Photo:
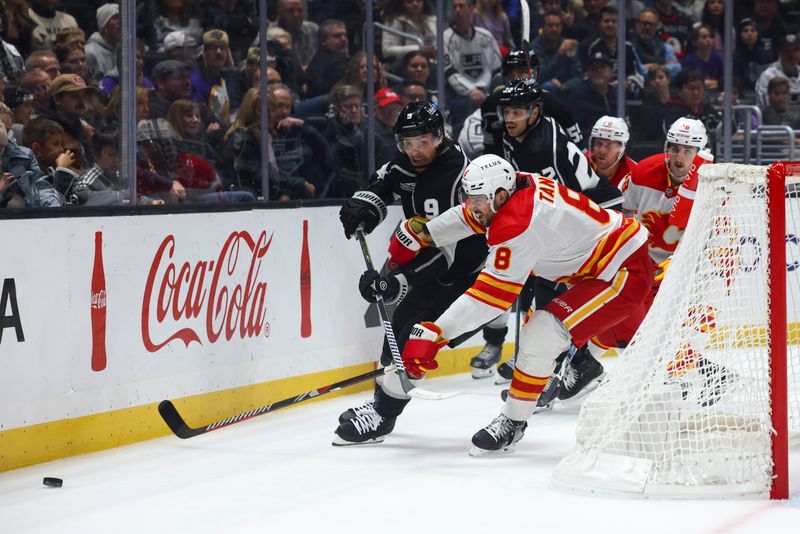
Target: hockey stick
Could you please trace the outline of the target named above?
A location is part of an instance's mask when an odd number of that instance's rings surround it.
[[[396,374],[397,374],[404,392],[411,397],[429,400],[442,400],[457,395],[458,391],[446,393],[433,392],[419,388],[410,381],[405,368],[383,298],[382,294],[376,293],[376,302],[394,365]],[[356,235],[362,250],[367,270],[374,270],[373,264],[363,230],[360,226],[356,231]]]
[[[320,396],[394,371],[392,366],[381,368],[325,386],[302,394],[298,396],[289,398],[254,409],[210,424],[203,427],[196,428],[190,427],[179,413],[173,403],[169,400],[162,401],[158,406],[158,410],[163,419],[175,435],[182,439],[187,439],[232,425],[254,417],[258,416]]]

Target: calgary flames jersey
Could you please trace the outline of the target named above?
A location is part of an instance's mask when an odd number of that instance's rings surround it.
[[[655,263],[661,263],[674,253],[683,232],[678,226],[671,224],[669,219],[680,185],[671,181],[666,162],[666,154],[662,153],[650,156],[641,161],[621,186],[624,198],[623,209],[633,214],[649,231],[649,252]]]
[[[629,177],[638,164],[627,155],[623,155],[615,172],[612,176],[607,177],[613,186],[621,187],[621,183]],[[596,167],[592,162],[591,157],[591,151],[586,151],[584,152],[592,167],[598,174],[600,174]]]
[[[547,177],[533,176],[531,186],[518,190],[496,214],[487,232],[464,205],[455,206],[427,224],[427,230],[438,247],[485,231],[490,249],[486,264],[473,286],[453,303],[436,322],[443,330],[443,335],[449,339],[485,324],[512,305],[531,272],[549,280],[574,284],[587,279],[610,281],[629,257],[647,243],[647,231],[634,219],[627,218],[618,212],[601,208],[590,199]]]

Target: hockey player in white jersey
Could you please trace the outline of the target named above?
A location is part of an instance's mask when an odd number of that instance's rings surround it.
[[[573,343],[577,346],[619,324],[641,306],[652,284],[653,265],[647,253],[647,231],[638,221],[600,207],[588,198],[547,177],[516,172],[509,162],[495,155],[484,155],[469,164],[462,179],[462,188],[468,199],[465,205],[453,207],[426,225],[422,239],[437,245],[456,242],[477,232],[485,231],[490,249],[486,265],[474,284],[435,321],[415,325],[401,355],[411,376],[421,377],[425,371],[437,368],[436,354],[447,340],[478,327],[509,308],[517,297],[531,271],[546,279],[566,283],[569,288],[534,315],[521,331],[519,352],[507,400],[500,415],[472,437],[473,455],[510,450],[522,436],[540,394],[553,371],[555,359]],[[519,179],[527,179],[528,184],[520,185]]]

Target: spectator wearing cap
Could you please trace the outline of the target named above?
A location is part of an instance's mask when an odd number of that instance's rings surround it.
[[[197,44],[191,36],[187,35],[184,31],[179,30],[168,33],[165,37],[164,42],[164,53],[167,59],[172,59],[189,63],[193,62],[196,56]]]
[[[32,32],[30,45],[32,51],[43,50],[51,50],[55,34],[61,30],[68,28],[79,28],[78,23],[74,17],[62,11],[57,10],[60,0],[33,0],[28,15],[34,21],[36,25]]]
[[[398,115],[403,106],[403,103],[399,94],[390,88],[381,88],[376,92],[374,97],[375,105],[374,115],[376,120],[375,142],[376,160],[376,166],[378,167],[391,160],[398,154],[395,137],[393,129],[397,121]]]
[[[307,97],[320,96],[328,92],[344,75],[348,68],[349,44],[346,26],[341,20],[329,19],[321,24],[319,32],[319,48],[309,64],[306,73],[308,84]]]
[[[62,74],[60,63],[57,56],[53,51],[47,50],[41,50],[31,53],[28,57],[25,64],[25,70],[29,71],[35,68],[39,68],[45,71],[48,75],[51,81]]]
[[[151,118],[165,118],[170,104],[179,98],[191,98],[192,84],[190,76],[191,69],[188,64],[175,60],[169,59],[157,63],[151,71],[151,78],[155,89],[151,92],[150,104]]]
[[[758,33],[758,27],[753,19],[745,18],[737,24],[736,43],[733,59],[734,78],[738,78],[741,82],[743,91],[752,95],[757,80],[762,71],[772,62],[770,54],[764,49]]]
[[[585,80],[574,91],[570,96],[567,102],[568,107],[577,121],[584,139],[588,139],[594,124],[602,115],[616,115],[616,90],[610,90],[610,84],[613,78],[613,64],[611,58],[602,52],[598,51],[588,58],[585,73]]]
[[[97,92],[96,87],[87,84],[83,78],[76,74],[63,74],[52,81],[47,91],[50,98],[50,105],[39,113],[40,116],[57,122],[64,128],[64,146],[74,150],[76,157],[76,167],[81,168],[83,164],[82,157],[86,152],[81,150],[82,144],[89,141],[94,132],[94,126],[85,120],[89,110],[89,92]]]
[[[143,87],[149,89],[155,89],[152,81],[144,75],[143,71],[144,61],[145,45],[143,41],[137,39],[136,46],[136,83],[138,87]],[[109,96],[118,85],[120,78],[118,66],[109,71],[99,82],[99,85],[103,94]],[[121,53],[121,48],[118,46],[117,53]]]
[[[617,33],[618,23],[618,13],[616,9],[605,5],[600,11],[599,26],[599,36],[587,43],[585,49],[589,57],[593,56],[600,51],[611,59],[613,67],[613,76],[617,77],[618,67]],[[633,46],[629,41],[625,41],[625,53],[626,63],[625,67],[626,81],[626,90],[629,96],[636,96],[644,85],[644,68]]]
[[[196,42],[200,42],[203,31],[199,18],[195,17],[190,1],[184,0],[156,0],[156,15],[147,21],[147,29],[150,33],[150,47],[160,53],[164,53],[164,40],[167,34],[174,31],[182,31]]]
[[[191,71],[190,76],[192,88],[191,93],[191,100],[206,104],[210,110],[226,124],[230,121],[230,99],[223,74],[223,69],[234,66],[229,46],[229,38],[226,32],[219,29],[213,29],[204,33],[202,40],[203,46],[198,63],[198,68]]]
[[[98,81],[117,65],[117,49],[120,38],[120,26],[119,5],[112,3],[107,3],[97,9],[96,17],[98,30],[91,35],[86,45],[86,61],[90,79]]]
[[[17,84],[24,70],[24,61],[21,54],[15,46],[4,39],[0,36],[0,77],[5,83],[12,84]],[[4,21],[0,17],[0,32],[2,33]]]
[[[789,81],[790,91],[790,97],[789,106],[800,106],[800,39],[794,33],[783,36],[778,46],[778,60],[765,69],[758,79],[755,88],[758,106],[765,107],[767,103],[767,90],[769,82],[772,78],[779,77],[785,78]]]
[[[303,0],[278,0],[276,7],[276,18],[274,24],[286,30],[291,36],[295,53],[303,68],[307,68],[319,47],[318,35],[320,28],[316,23],[306,20]]]

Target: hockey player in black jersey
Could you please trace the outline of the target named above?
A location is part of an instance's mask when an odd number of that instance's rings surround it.
[[[442,113],[430,101],[407,104],[400,113],[394,129],[400,154],[378,170],[369,188],[355,193],[341,208],[340,218],[348,239],[362,224],[365,232],[370,232],[386,217],[386,206],[400,198],[406,218],[419,217],[419,222],[434,218],[459,202],[461,175],[468,162],[461,150],[445,134]],[[488,250],[484,236],[477,235],[461,241],[456,246],[439,249],[431,246],[409,256],[410,261],[397,269],[382,276],[375,271],[365,271],[359,282],[359,289],[365,300],[374,301],[376,292],[382,294],[387,304],[398,303],[391,322],[401,349],[415,323],[438,316],[473,283],[483,265]],[[381,442],[391,431],[409,399],[400,386],[396,374],[390,373],[376,386],[374,400],[348,410],[340,416],[340,424],[335,432],[334,445],[350,445]],[[410,241],[408,229],[401,225],[390,243],[390,268]],[[384,366],[392,362],[388,346],[385,341],[381,361]]]
[[[503,137],[504,127],[498,115],[498,111],[501,89],[490,94],[481,106],[481,115],[482,127],[484,135],[483,139],[484,153],[503,156]],[[503,82],[506,84],[517,79],[530,78],[538,79],[539,61],[536,52],[531,49],[527,54],[525,50],[513,50],[507,53],[503,60],[502,67]],[[582,146],[582,139],[579,125],[570,112],[558,97],[542,90],[543,108],[546,114],[551,117],[564,129],[571,141],[577,145]]]

